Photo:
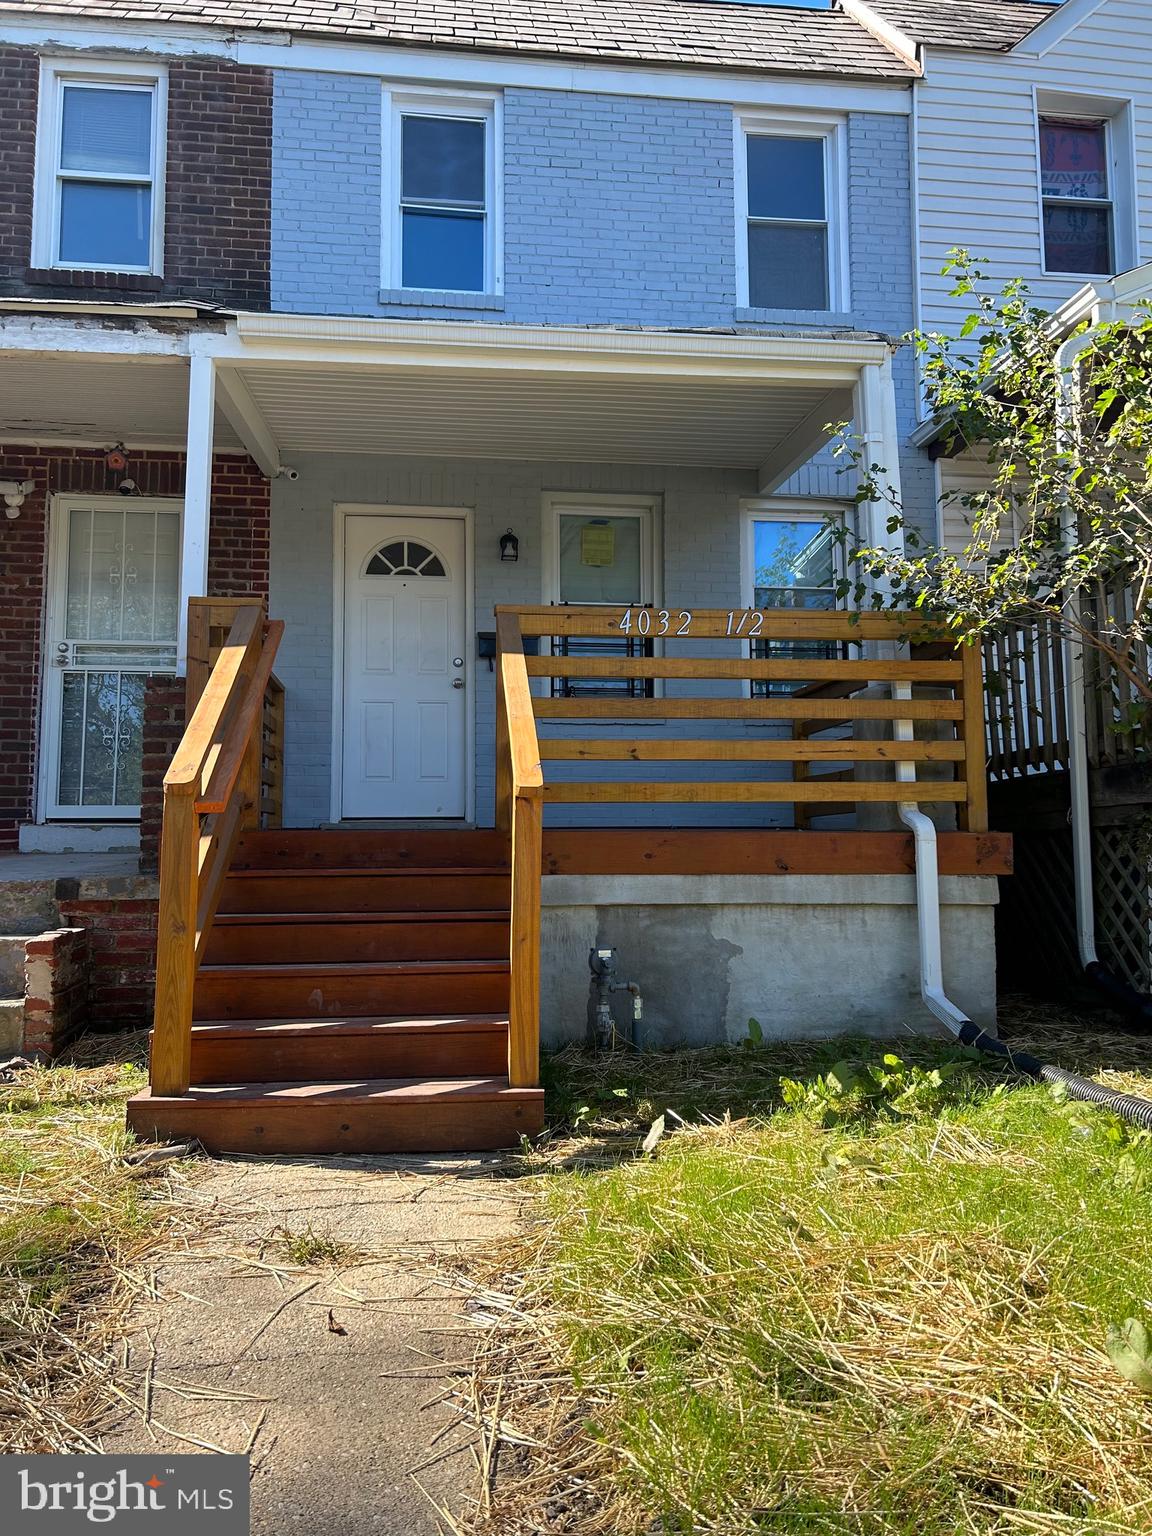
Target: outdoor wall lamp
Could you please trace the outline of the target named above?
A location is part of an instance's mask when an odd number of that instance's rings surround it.
[[[5,506],[5,514],[8,519],[17,519],[20,509],[25,499],[35,488],[35,481],[0,480],[0,494],[3,498]]]
[[[500,558],[502,562],[514,562],[518,561],[519,540],[510,527],[500,540]]]

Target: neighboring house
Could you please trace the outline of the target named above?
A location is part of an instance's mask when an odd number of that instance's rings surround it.
[[[130,846],[144,804],[144,854],[154,853],[157,782],[203,679],[216,610],[189,599],[266,596],[284,704],[282,813],[288,842],[245,843],[213,929],[212,859],[232,857],[231,746],[201,784],[201,909],[161,913],[162,1084],[188,1085],[186,1019],[282,1018],[289,1014],[501,1014],[508,969],[490,932],[461,954],[459,920],[402,930],[381,918],[382,860],[461,867],[453,887],[426,877],[442,908],[488,910],[515,790],[500,702],[494,607],[576,604],[592,617],[523,616],[538,715],[572,721],[545,796],[544,1029],[556,1040],[581,1032],[588,945],[614,945],[646,996],[649,1039],[704,1039],[741,1032],[751,1011],[775,1034],[923,1021],[916,998],[915,909],[885,732],[904,717],[957,723],[905,754],[961,781],[899,794],[960,804],[962,832],[948,832],[946,949],[973,1017],[993,1018],[992,904],[1004,850],[981,839],[980,754],[968,748],[977,696],[956,662],[857,651],[836,614],[837,550],[827,520],[854,518],[853,485],[820,455],[829,421],[850,419],[924,528],[934,521],[932,464],[908,439],[917,419],[913,356],[892,345],[916,320],[910,126],[915,65],[848,11],[668,0],[542,0],[531,8],[296,4],[166,4],[162,23],[147,0],[0,4],[5,215],[0,235],[0,478],[10,489],[4,791],[11,841],[24,850]],[[511,982],[533,1030],[538,942]],[[939,679],[950,698],[902,704],[902,681]],[[166,841],[165,880],[196,844],[189,828]],[[362,1077],[373,1032],[356,1030],[346,1072]],[[261,861],[306,882],[270,895]],[[883,512],[864,507],[860,533],[886,540]],[[510,1076],[518,1092],[536,1082],[533,1050]],[[427,965],[443,964],[399,981],[387,964]],[[228,739],[252,725],[243,712],[219,728]],[[218,672],[198,718],[227,691]]]
[[[1152,250],[1152,7],[1139,0],[921,0],[844,0],[845,8],[912,62],[920,73],[913,90],[919,328],[955,333],[970,308],[944,270],[950,250],[963,246],[976,257],[992,288],[1023,277],[1035,302],[1057,310],[1088,282],[1100,282],[1140,265]],[[940,490],[964,492],[980,480],[979,464],[963,457],[939,462]],[[941,534],[951,547],[963,547],[966,530],[961,506],[945,499]]]
[[[1143,0],[1065,0],[1060,6],[1020,0],[845,0],[845,6],[921,72],[913,88],[919,326],[954,335],[971,307],[942,270],[952,248],[970,250],[993,288],[1023,277],[1035,302],[1054,311],[1059,334],[1128,314],[1148,298],[1152,241],[1152,10]],[[992,825],[1013,832],[1018,871],[1004,898],[1001,953],[1008,985],[1067,988],[1080,983],[1084,958],[1074,919],[1073,842],[1069,829],[1069,753],[1081,733],[1070,727],[1064,659],[1048,637],[1021,631],[990,644],[988,661],[1006,692],[993,691],[989,737]],[[1126,684],[1091,663],[1083,708],[1096,941],[1108,966],[1142,992],[1152,987],[1152,886],[1142,829],[1149,813],[1145,741],[1112,725],[1127,706]],[[963,498],[985,484],[986,470],[976,449],[936,459],[941,508],[939,536],[957,552],[969,541]],[[913,437],[930,454],[938,448],[934,424],[926,421]],[[1107,599],[1123,608],[1126,595],[1119,589]]]

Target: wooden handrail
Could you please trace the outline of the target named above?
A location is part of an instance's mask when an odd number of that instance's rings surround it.
[[[154,1023],[150,1071],[152,1093],[165,1096],[185,1094],[189,1086],[193,989],[196,969],[203,952],[239,832],[260,824],[263,789],[264,705],[284,624],[266,621],[261,599],[236,600],[228,636],[203,685],[180,744],[164,777]]]
[[[511,849],[510,957],[508,1076],[510,1087],[536,1087],[539,1081],[539,1026],[540,928],[544,782],[531,693],[518,616],[513,612],[499,612],[496,619],[499,668],[497,698],[497,824],[509,834]]]

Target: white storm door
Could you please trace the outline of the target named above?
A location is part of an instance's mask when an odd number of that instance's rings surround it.
[[[466,537],[463,519],[352,515],[345,519],[345,593],[341,815],[345,818],[464,818],[467,792]]]
[[[144,687],[148,674],[176,671],[181,504],[118,498],[59,499],[53,507],[53,598],[47,633],[44,813],[48,818],[132,818],[140,816]]]

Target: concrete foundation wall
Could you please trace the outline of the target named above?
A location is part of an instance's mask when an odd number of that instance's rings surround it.
[[[848,1032],[879,1036],[939,1030],[920,1002],[915,881],[907,876],[627,877],[556,876],[543,880],[542,951],[542,1040],[548,1048],[584,1038],[588,992],[588,951],[593,946],[617,949],[619,978],[638,982],[645,1001],[641,1043],[655,1049],[745,1039],[750,1017],[758,1019],[766,1039],[831,1037]],[[942,881],[944,976],[950,997],[979,1025],[994,1029],[996,1017],[995,908],[998,882],[992,877],[947,877]],[[622,993],[614,1004],[621,1024],[629,1016],[630,1000]]]

